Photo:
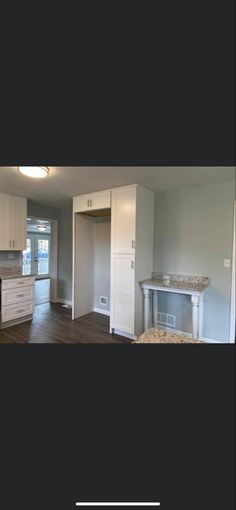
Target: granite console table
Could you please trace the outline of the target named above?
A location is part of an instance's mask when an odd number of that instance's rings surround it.
[[[151,278],[140,282],[143,291],[144,301],[144,329],[145,331],[149,329],[153,323],[154,327],[157,327],[158,305],[158,291],[190,295],[192,304],[192,334],[194,339],[202,338],[203,317],[204,299],[204,294],[210,283],[210,278],[203,276],[196,276],[179,274],[157,273],[152,273]]]

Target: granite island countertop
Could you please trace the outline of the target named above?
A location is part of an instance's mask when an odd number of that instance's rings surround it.
[[[209,286],[210,282],[210,278],[206,276],[200,276],[179,274],[159,273],[152,273],[151,278],[143,280],[140,283],[143,288],[157,287],[161,290],[178,291],[183,293],[187,292],[189,293],[193,292],[200,293],[204,292]]]

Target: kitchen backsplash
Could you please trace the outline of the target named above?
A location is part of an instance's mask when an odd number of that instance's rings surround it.
[[[19,250],[19,252],[14,252],[0,251],[0,269],[3,268],[21,267],[22,259],[22,254]]]

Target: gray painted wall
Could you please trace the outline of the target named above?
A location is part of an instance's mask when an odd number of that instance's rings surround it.
[[[231,269],[224,268],[224,258],[231,259],[232,253],[233,223],[233,205],[235,197],[235,181],[227,181],[225,182],[156,194],[155,200],[154,247],[154,271],[192,274],[210,276],[211,284],[206,294],[204,312],[203,337],[225,342],[229,341],[229,324],[231,277]],[[175,314],[177,318],[176,329],[187,332],[191,332],[191,303],[188,297],[171,294],[160,293],[159,302],[159,311]]]
[[[111,217],[100,217],[95,219],[94,232],[94,307],[102,309],[105,311],[110,311],[110,275],[111,237]],[[104,296],[108,298],[108,302],[107,306],[100,305],[100,296]]]
[[[72,227],[72,207],[67,207],[60,210],[59,215],[58,242],[58,298],[70,301],[72,300]]]
[[[30,216],[48,219],[54,219],[58,220],[60,215],[60,210],[53,207],[48,207],[30,200],[28,200],[27,203],[27,212],[28,216]]]

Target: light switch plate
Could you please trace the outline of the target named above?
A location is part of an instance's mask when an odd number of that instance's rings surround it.
[[[226,268],[230,268],[230,259],[224,259],[224,267]]]

